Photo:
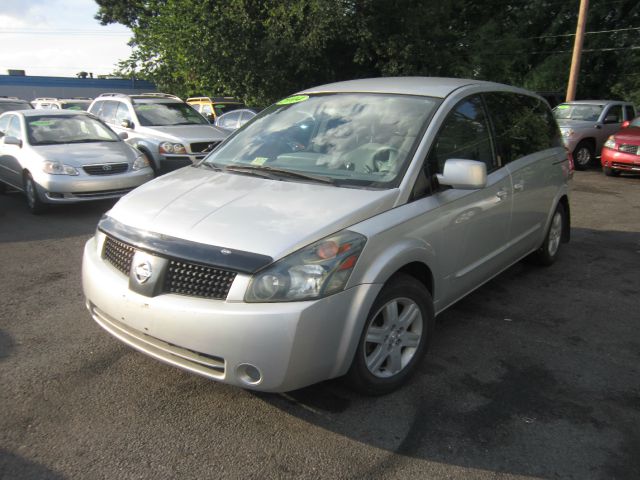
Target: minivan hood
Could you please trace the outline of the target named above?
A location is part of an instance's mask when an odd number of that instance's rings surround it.
[[[391,208],[397,198],[398,190],[370,190],[346,188],[317,184],[271,180],[237,174],[217,172],[191,167],[186,167],[148,182],[122,198],[107,215],[130,227],[206,244],[265,255],[278,259],[306,245]]]
[[[150,129],[164,137],[169,141],[190,143],[194,142],[217,141],[222,141],[230,134],[212,125],[178,125],[176,126],[156,126],[142,127],[140,128]]]
[[[111,163],[133,162],[139,154],[133,148],[123,141],[115,142],[98,142],[86,143],[64,144],[32,146],[33,150],[44,160],[51,161],[57,161],[64,164],[76,167],[80,167],[84,165]]]

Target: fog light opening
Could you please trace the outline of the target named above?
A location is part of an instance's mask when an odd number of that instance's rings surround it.
[[[262,379],[262,375],[260,371],[256,366],[249,364],[242,364],[237,367],[237,373],[240,380],[245,383],[249,385],[256,385],[260,383]]]

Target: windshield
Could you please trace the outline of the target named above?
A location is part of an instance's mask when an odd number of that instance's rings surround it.
[[[441,100],[433,98],[403,95],[347,93],[341,94],[301,95],[290,97],[266,109],[205,159],[201,165],[247,173],[253,170],[273,176],[280,172],[308,175],[310,179],[322,179],[338,185],[389,188],[398,183],[405,171],[415,144],[424,126]],[[302,175],[288,175],[288,178],[297,178]]]
[[[65,102],[61,103],[61,105],[62,109],[73,110],[87,110],[91,103],[91,101],[79,102],[81,101],[77,102]]]
[[[106,142],[113,142],[120,141],[120,138],[110,129],[104,124],[98,120],[87,115],[80,114],[78,115],[52,115],[30,116],[26,117],[27,134],[30,144],[35,146],[42,145],[77,143]]]
[[[209,124],[198,112],[196,112],[192,107],[185,103],[171,102],[162,103],[158,102],[154,103],[137,103],[133,105],[141,126],[165,126],[182,125]]]
[[[0,113],[3,113],[7,111],[20,110],[28,109],[32,109],[31,105],[25,102],[1,102],[0,105]]]
[[[560,104],[553,111],[554,117],[557,119],[564,119],[588,121],[597,121],[603,110],[603,105],[583,104]]]
[[[245,105],[237,103],[234,103],[230,104],[215,104],[214,107],[216,115],[219,116],[225,113],[227,113],[238,109],[245,108],[246,108]]]

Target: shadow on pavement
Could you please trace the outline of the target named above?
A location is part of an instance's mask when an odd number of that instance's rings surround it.
[[[640,478],[640,431],[629,426],[640,424],[640,332],[637,327],[638,272],[640,268],[640,234],[574,229],[572,242],[564,245],[561,259],[551,268],[537,268],[519,262],[439,316],[436,338],[417,375],[401,391],[383,397],[367,398],[354,394],[334,380],[283,395],[256,394],[263,401],[325,429],[394,453],[362,475],[367,478],[385,478],[400,468],[403,456],[487,471],[552,478]]]
[[[0,448],[0,478],[9,480],[10,479],[18,480],[27,478],[32,479],[63,480],[64,476],[52,471],[46,467],[35,462],[26,459],[16,454]]]
[[[115,200],[108,200],[65,205],[53,205],[45,212],[39,215],[34,215],[29,212],[23,195],[17,192],[0,195],[0,243],[57,239],[92,234],[101,216],[115,204]]]

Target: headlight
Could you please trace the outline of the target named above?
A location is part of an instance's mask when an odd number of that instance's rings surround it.
[[[135,171],[150,166],[148,161],[144,155],[141,155],[134,161],[131,169]]]
[[[562,128],[560,129],[562,137],[567,137],[567,138],[571,136],[575,133],[573,129],[569,128]]]
[[[159,146],[159,153],[179,154],[183,154],[187,152],[183,144],[178,143],[162,142]]]
[[[338,292],[344,289],[360,254],[366,242],[366,237],[360,234],[348,230],[326,238],[310,245],[280,260],[253,277],[245,296],[245,302],[280,302],[305,300],[321,298]]]
[[[614,149],[615,151],[616,147],[615,136],[610,136],[606,141],[604,144],[604,145],[605,148]]]
[[[75,176],[79,175],[78,170],[74,167],[67,165],[61,163],[56,161],[45,161],[43,164],[43,172],[54,175],[70,175]]]

